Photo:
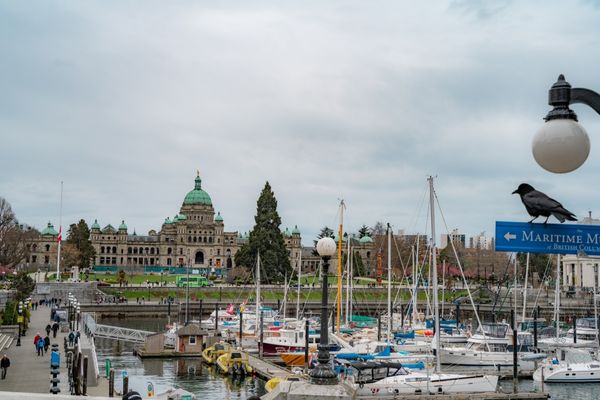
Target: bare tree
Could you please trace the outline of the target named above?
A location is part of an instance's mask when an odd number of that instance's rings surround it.
[[[20,225],[8,201],[0,196],[0,265],[12,267],[25,259],[29,251],[29,245],[34,237],[38,236],[38,232],[34,229],[24,227]]]

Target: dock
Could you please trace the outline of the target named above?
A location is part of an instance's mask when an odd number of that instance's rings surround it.
[[[269,361],[261,359],[254,355],[248,354],[248,357],[250,365],[259,377],[268,381],[269,380],[276,377],[279,378],[295,377],[301,379],[305,379],[305,376],[302,375],[294,374],[288,370]]]
[[[524,392],[522,393],[497,393],[491,392],[489,393],[457,394],[437,394],[433,395],[425,394],[413,395],[415,394],[407,395],[373,396],[360,396],[356,399],[367,400],[376,399],[380,400],[384,399],[405,400],[413,400],[417,397],[421,400],[544,400],[550,398],[547,393]]]

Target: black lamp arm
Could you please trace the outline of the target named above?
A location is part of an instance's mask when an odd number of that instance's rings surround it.
[[[580,103],[585,104],[592,108],[600,115],[600,94],[588,89],[582,88],[572,88],[570,95],[570,104],[576,103]]]

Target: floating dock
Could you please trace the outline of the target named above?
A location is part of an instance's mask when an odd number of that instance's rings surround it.
[[[299,379],[305,379],[305,376],[303,375],[294,374],[288,370],[269,361],[261,359],[254,355],[248,354],[249,360],[250,365],[259,377],[268,381],[269,380],[276,377],[279,378],[295,377]]]

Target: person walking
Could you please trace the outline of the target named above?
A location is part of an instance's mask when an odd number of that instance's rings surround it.
[[[34,344],[34,348],[37,352],[38,350],[38,354],[39,356],[38,343],[39,341],[43,339],[42,338],[39,332],[37,332],[33,342]]]
[[[45,341],[40,336],[40,338],[37,342],[37,355],[40,356],[40,355],[43,356],[44,354],[44,347]]]
[[[48,335],[43,339],[44,343],[44,350],[47,354],[50,344],[50,339]]]
[[[68,336],[69,344],[69,346],[73,346],[75,337],[75,335],[73,331],[71,331]]]
[[[59,323],[55,321],[52,325],[53,338],[56,338],[58,330],[59,330]]]
[[[2,372],[1,373],[1,379],[5,379],[6,377],[7,370],[10,365],[10,360],[5,353],[0,361],[0,368]]]
[[[50,324],[48,323],[45,328],[45,329],[47,336],[50,334],[51,329],[52,329]]]

